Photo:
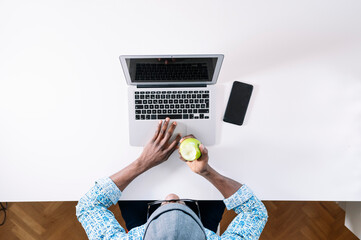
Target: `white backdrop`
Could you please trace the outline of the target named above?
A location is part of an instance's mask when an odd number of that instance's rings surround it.
[[[218,140],[217,145],[209,147],[211,165],[222,173],[248,185],[264,200],[361,200],[361,2],[356,0],[257,1],[190,1],[114,1],[107,0],[69,1],[48,1],[0,0],[0,201],[77,200],[90,188],[96,179],[112,174],[128,164],[140,154],[141,148],[130,147],[128,143],[127,88],[118,57],[122,54],[177,54],[222,53],[225,57],[218,83]],[[213,186],[194,174],[174,155],[168,162],[151,170],[135,180],[124,192],[123,199],[160,199],[170,192],[178,193],[181,197],[220,200],[221,196]],[[234,80],[254,84],[254,91],[244,126],[229,125],[221,121],[231,86]]]

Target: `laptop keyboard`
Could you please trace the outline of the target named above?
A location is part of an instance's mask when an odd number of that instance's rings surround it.
[[[209,119],[209,111],[210,95],[208,90],[203,91],[135,91],[134,100],[135,98],[135,120],[147,120],[164,119],[168,117],[172,119]]]

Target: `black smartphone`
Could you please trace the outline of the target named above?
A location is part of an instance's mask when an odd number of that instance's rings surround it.
[[[233,84],[228,102],[224,116],[223,121],[234,124],[238,125],[242,125],[245,117],[248,106],[251,96],[253,90],[253,86],[252,85],[236,81],[234,81]]]

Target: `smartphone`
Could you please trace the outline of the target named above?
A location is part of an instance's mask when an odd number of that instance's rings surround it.
[[[253,86],[252,85],[236,81],[234,81],[233,84],[228,102],[224,116],[223,121],[234,124],[238,125],[242,125],[245,117],[248,106],[251,96],[253,90]]]

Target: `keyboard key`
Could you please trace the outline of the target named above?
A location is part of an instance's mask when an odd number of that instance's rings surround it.
[[[141,114],[141,110],[135,110],[135,114]]]
[[[135,104],[142,104],[142,100],[135,100]]]
[[[157,119],[162,119],[162,120],[166,118],[167,117],[169,117],[171,119],[182,119],[182,115],[180,114],[173,114],[165,115],[167,114],[163,114],[156,116],[159,118]]]
[[[207,109],[199,109],[199,113],[209,113],[209,110]]]
[[[183,119],[188,119],[189,117],[189,115],[187,114],[183,114]]]
[[[140,120],[140,115],[135,115],[135,119],[138,120]]]
[[[135,105],[135,109],[143,109],[143,105]]]

